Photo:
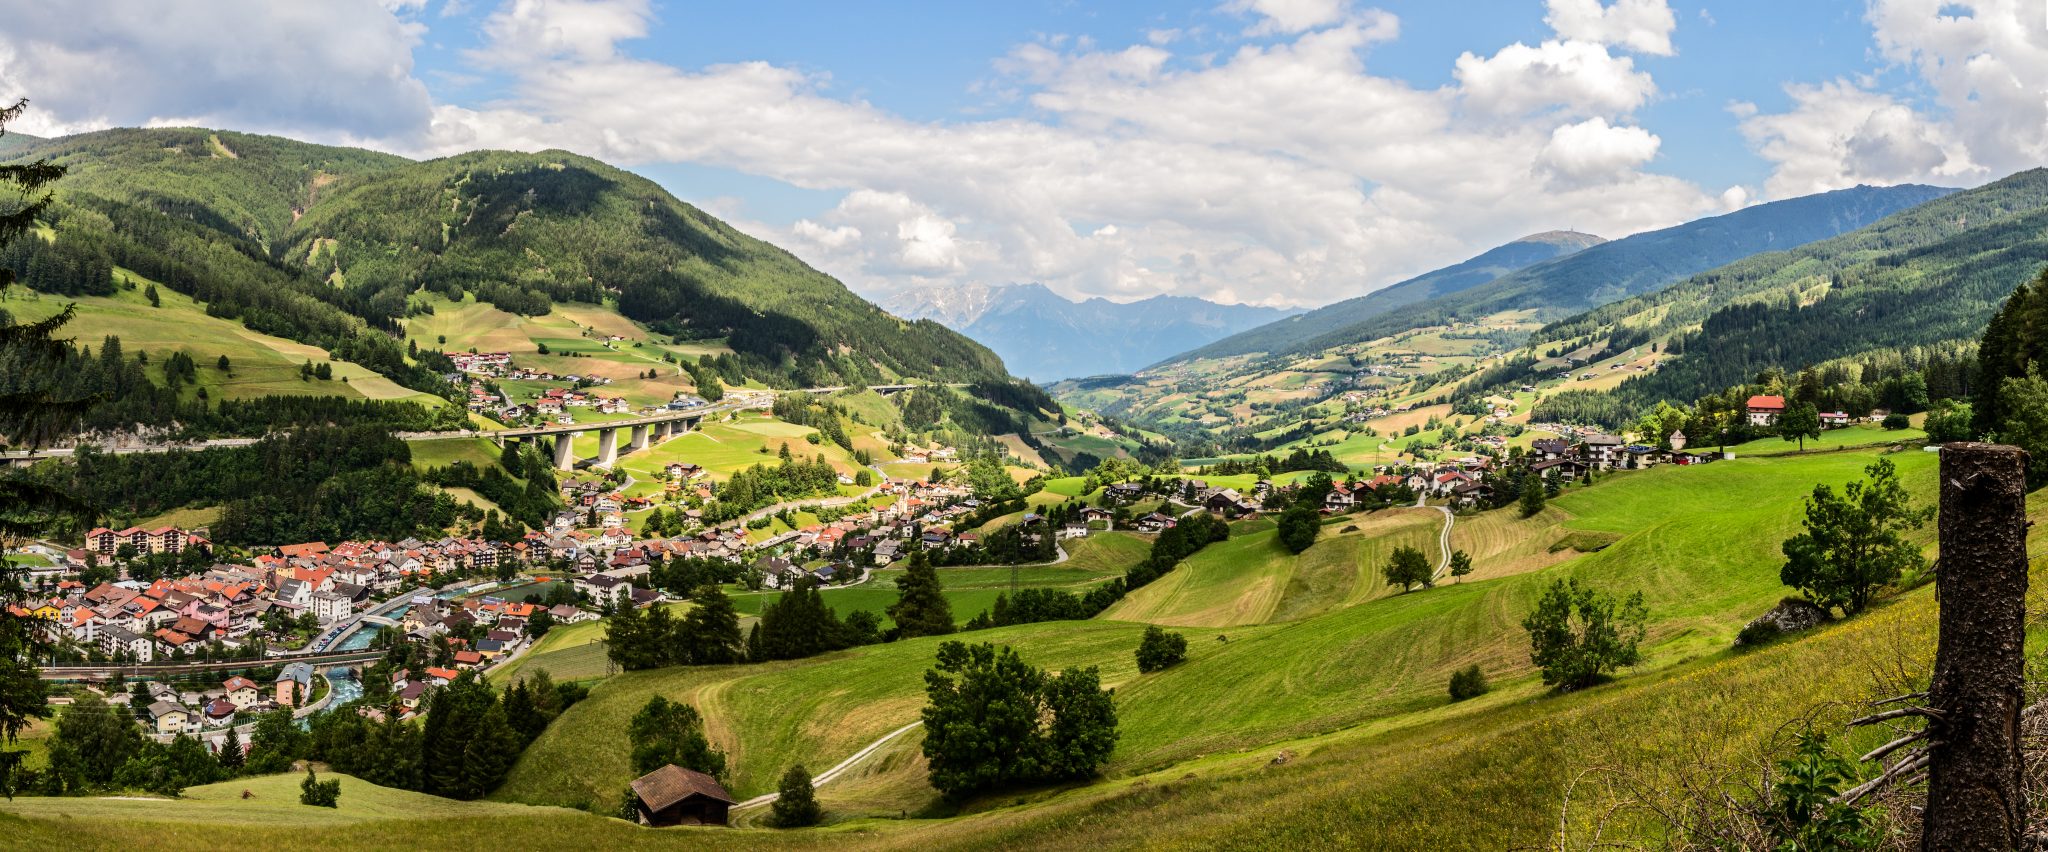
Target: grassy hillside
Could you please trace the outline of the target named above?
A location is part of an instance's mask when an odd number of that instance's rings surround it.
[[[1573,575],[1608,589],[1645,591],[1652,615],[1649,673],[1723,650],[1741,625],[1785,593],[1776,580],[1777,544],[1796,527],[1798,498],[1817,482],[1845,482],[1873,457],[1869,453],[1835,453],[1623,474],[1555,502],[1569,531],[1613,538],[1613,545],[1550,567],[1357,603],[1295,622],[1189,630],[1191,661],[1159,675],[1137,677],[1130,656],[1142,624],[1108,620],[1005,628],[969,637],[1012,644],[1036,665],[1100,665],[1106,683],[1118,687],[1122,738],[1108,770],[1112,779],[1210,755],[1368,725],[1403,726],[1426,720],[1443,705],[1443,681],[1454,668],[1479,662],[1503,688],[1493,702],[1526,699],[1538,694],[1518,620],[1552,576]],[[632,673],[607,681],[545,735],[515,771],[500,796],[513,801],[557,803],[609,797],[626,775],[619,726],[652,693],[693,701],[707,713],[714,738],[733,756],[737,791],[758,793],[791,760],[828,765],[915,717],[935,640],[913,640],[787,663]],[[1932,455],[1913,453],[1894,456],[1917,494],[1932,493]],[[916,773],[909,773],[887,801],[930,800]]]
[[[115,275],[132,281],[135,288],[119,290],[108,296],[51,296],[11,287],[0,307],[24,322],[54,315],[68,304],[77,304],[76,316],[62,331],[78,343],[98,349],[105,336],[119,337],[125,353],[146,353],[153,364],[162,364],[171,353],[184,352],[198,364],[196,383],[186,385],[188,396],[203,388],[211,399],[239,399],[273,395],[333,395],[354,398],[405,400],[432,406],[446,404],[441,398],[405,388],[369,368],[334,357],[324,349],[251,330],[240,323],[208,315],[203,304],[166,287],[158,287],[160,306],[151,306],[143,294],[152,281],[128,270],[117,269]],[[298,370],[307,361],[332,363],[334,378],[328,381],[302,381]],[[217,368],[218,358],[227,355],[231,368],[225,373]]]
[[[1192,627],[1231,627],[1297,620],[1392,594],[1394,590],[1383,582],[1380,571],[1398,546],[1418,547],[1436,559],[1443,515],[1433,509],[1395,509],[1363,517],[1347,517],[1325,524],[1318,541],[1298,557],[1287,553],[1270,530],[1238,536],[1204,549],[1171,573],[1130,594],[1102,614],[1102,618]]]

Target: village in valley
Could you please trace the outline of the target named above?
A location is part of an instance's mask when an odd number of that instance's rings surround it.
[[[0,27],[0,848],[523,849],[1216,850],[2048,850],[2048,704],[2038,590],[2047,578],[2048,350],[2048,72],[2039,23],[2004,0],[1682,5],[1662,0],[1516,0],[1476,5],[1282,0],[924,7],[807,3],[798,12],[639,0],[427,0],[302,4],[21,4]]]

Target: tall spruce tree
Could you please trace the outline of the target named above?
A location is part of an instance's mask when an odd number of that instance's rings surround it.
[[[901,638],[951,634],[956,628],[949,602],[944,596],[942,585],[935,570],[922,550],[915,550],[910,556],[905,574],[896,581],[899,592],[898,600],[888,608],[887,613],[896,624],[897,636]]]
[[[11,746],[30,721],[51,714],[36,664],[48,642],[36,619],[20,610],[29,593],[18,566],[0,563],[0,741]],[[11,551],[55,522],[68,521],[83,529],[96,520],[96,513],[74,496],[31,477],[0,475],[0,548]],[[42,447],[72,432],[93,400],[89,398],[56,398],[47,386],[9,387],[0,393],[0,441],[19,446]],[[47,187],[65,173],[65,167],[45,160],[0,166],[0,250],[26,233],[48,209],[52,197]],[[74,316],[69,305],[55,315],[39,322],[16,324],[0,310],[0,349],[9,362],[20,366],[49,365],[64,359],[69,346],[54,335]],[[16,787],[15,772],[26,750],[0,749],[0,793],[11,794]],[[0,134],[27,109],[25,99],[0,109]],[[0,266],[0,291],[13,283],[13,271]]]
[[[717,665],[741,662],[744,649],[738,614],[731,600],[717,584],[704,584],[693,595],[695,607],[683,617],[678,629],[679,643],[684,649],[690,663],[704,665]]]

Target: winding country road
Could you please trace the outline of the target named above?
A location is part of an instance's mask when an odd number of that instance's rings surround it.
[[[908,724],[887,734],[859,750],[853,755],[827,770],[813,777],[812,781],[813,787],[822,786],[855,766],[894,739],[922,725],[921,721]],[[731,810],[742,810],[770,804],[779,798],[779,793],[768,793],[731,806]]]
[[[1432,584],[1448,571],[1452,552],[1451,545],[1451,534],[1455,519],[1455,513],[1447,506],[1428,507],[1422,498],[1418,497],[1417,508],[1437,508],[1444,516],[1444,526],[1439,535],[1440,561],[1431,579]]]

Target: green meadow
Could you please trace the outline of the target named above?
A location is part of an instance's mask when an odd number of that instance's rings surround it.
[[[123,289],[110,296],[61,297],[38,294],[20,287],[8,287],[0,307],[21,320],[38,320],[57,314],[69,303],[77,306],[75,317],[61,333],[97,352],[106,336],[118,337],[126,354],[148,353],[151,364],[160,364],[174,352],[184,352],[197,364],[197,381],[188,392],[196,394],[202,387],[212,399],[237,399],[271,395],[325,395],[375,399],[402,399],[435,406],[445,404],[441,398],[404,388],[372,370],[350,362],[333,360],[325,350],[250,330],[237,321],[208,316],[204,305],[167,287],[158,286],[159,306],[151,306],[144,293],[151,281],[118,267],[114,275],[134,280],[136,289]],[[300,379],[299,368],[308,361],[332,363],[334,378],[326,381]],[[220,356],[228,356],[231,368],[224,373],[216,365]]]
[[[1311,844],[1403,849],[1481,849],[1585,844],[1598,823],[1609,838],[1659,845],[1658,825],[1620,800],[1628,784],[1672,785],[1680,775],[1736,769],[1782,743],[1783,724],[1810,714],[1837,721],[1877,689],[1869,673],[1891,665],[1920,666],[1931,651],[1935,609],[1930,588],[1902,592],[1868,614],[1749,652],[1729,649],[1735,631],[1787,592],[1776,581],[1777,543],[1797,527],[1799,499],[1815,485],[1857,479],[1874,451],[1754,459],[1615,475],[1562,495],[1534,519],[1503,511],[1459,518],[1453,542],[1473,548],[1480,570],[1464,582],[1403,594],[1372,588],[1369,548],[1433,537],[1442,516],[1405,510],[1336,519],[1294,573],[1256,622],[1176,628],[1190,639],[1189,660],[1163,672],[1139,676],[1131,654],[1145,623],[1116,619],[1015,626],[958,637],[1011,645],[1036,666],[1095,666],[1116,692],[1121,739],[1101,779],[949,806],[926,787],[913,730],[819,793],[833,824],[808,832],[718,831],[717,843],[730,848],[827,844],[844,848],[1296,848]],[[427,803],[411,821],[348,814],[322,814],[322,842],[470,848],[463,831],[490,824],[537,846],[601,843],[609,847],[698,838],[689,828],[651,832],[569,810],[461,811],[549,804],[608,811],[631,775],[623,727],[651,694],[693,703],[730,761],[729,787],[740,799],[766,791],[789,762],[824,768],[916,718],[937,637],[864,647],[806,660],[626,673],[607,678],[527,751],[493,804]],[[1648,599],[1652,622],[1645,663],[1606,685],[1562,696],[1546,693],[1530,665],[1519,621],[1542,585],[1564,575]],[[0,808],[22,842],[104,849],[150,839],[192,838],[220,822],[221,801],[17,800]],[[1273,576],[1271,532],[1253,528],[1181,565],[1182,585],[1146,603],[1167,615],[1212,612],[1220,602],[1267,601]],[[264,825],[235,824],[238,841],[293,848],[311,845],[302,826],[283,816]],[[1443,693],[1449,672],[1478,662],[1495,687],[1481,698],[1452,705]],[[1933,495],[1933,454],[1894,453],[1908,487],[1923,503]],[[603,647],[581,624],[552,634],[542,656]],[[1143,537],[1106,535],[1095,565],[1141,553]],[[1044,583],[1087,582],[1079,553],[1068,565],[1030,569]],[[1007,570],[957,569],[961,591],[1006,583]],[[1847,738],[1844,749],[1875,745],[1869,731]]]

